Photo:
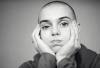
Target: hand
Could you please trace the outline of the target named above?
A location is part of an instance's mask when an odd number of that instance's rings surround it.
[[[79,48],[80,49],[81,46],[80,45],[78,39],[78,29],[75,23],[77,22],[73,22],[71,26],[70,24],[70,29],[71,33],[70,31],[71,34],[69,42],[67,43],[56,53],[57,63],[63,59],[66,58],[71,58],[71,56],[73,56],[76,52]]]
[[[43,53],[49,53],[53,55],[55,55],[53,51],[49,48],[49,46],[44,43],[40,38],[39,31],[40,33],[40,28],[38,24],[37,26],[33,32],[32,37],[35,44],[35,47],[38,52]]]

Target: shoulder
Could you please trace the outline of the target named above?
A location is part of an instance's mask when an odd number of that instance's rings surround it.
[[[88,57],[92,58],[95,58],[97,54],[97,53],[92,50],[88,49],[87,47],[82,44],[81,43],[81,48],[79,52],[80,54],[81,55],[86,58],[90,58]]]
[[[92,68],[100,68],[100,54],[97,54],[97,55],[92,65]]]
[[[91,67],[91,68],[99,68],[100,67],[100,54],[98,54],[95,52],[87,48],[87,47],[84,46],[83,44],[81,44],[81,48],[78,53],[76,54],[76,59],[77,59],[79,65],[85,68],[90,68]],[[80,63],[82,63],[80,64]],[[97,66],[97,67],[96,67]],[[99,66],[99,67],[98,67]]]
[[[33,64],[32,66],[33,61],[27,61],[23,63],[18,67],[21,68],[33,68]]]
[[[34,57],[34,61],[32,60],[27,61],[23,63],[18,67],[20,68],[37,68],[37,64],[40,57],[40,54],[36,54]]]
[[[97,55],[97,53],[89,49],[85,46],[82,44],[81,45],[81,49],[76,53],[76,57],[77,57],[84,61],[86,60],[90,60],[89,59],[91,60],[94,59]]]

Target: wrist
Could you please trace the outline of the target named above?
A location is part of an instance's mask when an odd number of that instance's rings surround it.
[[[57,65],[57,68],[77,68],[76,61],[75,60],[75,56],[68,58],[66,58],[66,57],[61,60]]]
[[[56,56],[57,64],[66,57],[64,56]]]
[[[72,59],[73,56],[58,56],[56,55],[57,64],[61,61],[66,58],[67,59]]]

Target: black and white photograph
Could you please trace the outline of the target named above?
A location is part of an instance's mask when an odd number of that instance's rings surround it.
[[[0,0],[0,68],[100,68],[100,19],[100,0]]]

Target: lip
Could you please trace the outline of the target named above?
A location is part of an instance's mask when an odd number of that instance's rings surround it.
[[[58,43],[62,42],[62,40],[52,40],[51,43]]]

